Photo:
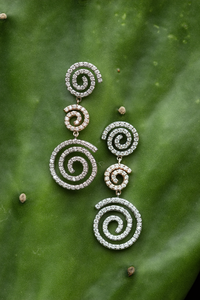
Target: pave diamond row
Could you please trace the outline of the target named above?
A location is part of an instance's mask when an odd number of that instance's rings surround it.
[[[83,130],[89,123],[89,114],[87,110],[85,108],[78,104],[72,104],[74,105],[70,105],[63,109],[66,113],[65,120],[65,124],[68,129],[72,131],[76,131],[77,132]],[[70,120],[72,117],[76,117],[76,120],[73,122],[75,126],[71,125]],[[83,114],[84,118],[82,125],[81,123],[83,118],[82,117]]]
[[[113,198],[107,198],[101,201],[94,206],[98,209],[100,209],[94,220],[93,228],[95,236],[100,243],[104,246],[111,249],[116,250],[121,250],[130,247],[138,238],[141,232],[142,228],[142,219],[140,214],[136,207],[125,199],[115,197]],[[132,227],[132,222],[133,222],[131,214],[128,212],[127,208],[131,211],[135,217],[136,221],[136,227],[135,231],[129,240],[123,243],[119,244],[110,243],[103,238],[99,230],[100,219],[109,212],[114,211],[121,213],[125,216],[126,220],[126,227],[122,234],[123,225],[123,220],[118,216],[112,215],[105,218],[102,225],[102,231],[106,238],[112,241],[120,241],[125,238],[130,234]],[[115,231],[118,235],[114,235],[109,232],[108,228],[109,224],[114,221],[116,221],[118,225]],[[126,209],[120,206],[115,204],[119,204],[127,207]],[[112,205],[105,206],[109,204]]]
[[[132,153],[136,148],[138,144],[139,138],[139,136],[137,130],[130,124],[126,122],[118,121],[120,122],[114,122],[107,126],[103,132],[102,135],[102,139],[105,140],[107,139],[107,142],[108,148],[111,152],[117,156],[126,156]],[[123,138],[124,136],[126,139],[125,143],[120,142]]]
[[[64,148],[70,145],[81,145],[88,148],[94,152],[96,152],[97,148],[88,142],[77,139],[72,139],[74,140],[69,140],[65,141],[57,146],[52,153],[51,156],[49,165],[51,174],[54,180],[61,186],[68,189],[77,190],[81,189],[87,186],[92,182],[95,177],[97,173],[97,165],[95,160],[91,153],[85,148],[77,146],[73,146],[63,151],[59,158],[58,163],[58,168],[62,176],[69,181],[73,182],[72,184],[64,181],[60,178],[56,172],[55,167],[55,161],[57,157],[59,152]],[[90,162],[92,166],[91,174],[88,179],[82,183],[73,184],[83,179],[87,176],[89,168],[86,159],[78,155],[75,156],[69,159],[67,163],[68,170],[70,174],[67,173],[64,168],[64,163],[67,156],[72,153],[81,153],[87,157]],[[74,173],[75,171],[73,167],[73,163],[77,161],[81,163],[83,168],[82,173],[76,176],[70,175]]]
[[[92,93],[95,87],[95,78],[93,74],[93,73],[97,76],[97,80],[100,84],[102,81],[102,77],[99,70],[98,71],[97,67],[90,63],[86,62],[80,62],[73,64],[68,70],[65,77],[65,79],[66,85],[71,94],[75,95],[76,97],[80,97],[82,98],[87,96]],[[77,82],[80,75],[82,79],[82,83],[81,85]],[[90,82],[88,82],[88,77],[90,80]]]
[[[116,191],[120,191],[124,188],[125,188],[128,183],[129,178],[128,174],[132,173],[131,172],[131,169],[123,164],[119,163],[115,163],[117,164],[112,165],[106,169],[105,173],[104,174],[104,180],[107,186],[111,189]],[[117,175],[121,175],[123,179],[122,183],[121,184],[117,184],[119,180],[118,181]]]

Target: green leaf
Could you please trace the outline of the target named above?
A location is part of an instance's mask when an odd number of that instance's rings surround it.
[[[9,18],[0,21],[0,138],[1,192],[0,215],[0,265],[0,299],[52,300],[56,299],[109,300],[129,299],[142,300],[160,299],[165,300],[184,299],[199,271],[199,255],[200,251],[199,230],[200,197],[199,192],[200,173],[199,168],[200,146],[199,138],[200,126],[200,87],[199,83],[200,65],[200,31],[198,26],[200,7],[197,1],[134,1],[89,1],[1,0],[1,11],[6,13]],[[122,197],[135,205],[142,215],[143,229],[138,241],[127,250],[115,251],[105,248],[95,239],[92,228],[96,213],[95,204],[104,199],[116,195],[104,184],[103,175],[107,167],[117,162],[115,156],[108,151],[105,141],[100,138],[104,128],[109,124],[118,120],[129,122],[136,128],[141,138],[136,151],[123,159],[123,163],[132,169],[128,184],[122,193]],[[94,155],[98,165],[98,175],[88,188],[77,191],[66,190],[55,183],[50,174],[49,161],[53,149],[62,142],[74,137],[64,124],[64,107],[75,103],[75,97],[68,92],[65,85],[65,73],[73,63],[85,60],[96,65],[102,75],[103,83],[97,85],[93,93],[84,99],[82,105],[89,111],[90,123],[79,137],[97,146],[98,150]],[[132,277],[127,277],[127,268],[133,265],[137,271]],[[27,196],[27,201],[22,205],[18,197],[23,191]],[[122,116],[117,111],[122,104],[126,109],[126,114]]]

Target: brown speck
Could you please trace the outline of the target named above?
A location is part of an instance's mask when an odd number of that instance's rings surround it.
[[[21,203],[24,203],[26,200],[26,194],[22,193],[21,195],[20,193],[19,199]]]
[[[120,69],[118,67],[117,72],[120,73]]]
[[[135,271],[135,268],[132,266],[127,269],[128,275],[129,277],[133,275]]]
[[[127,112],[126,111],[125,107],[121,106],[118,110],[119,113],[123,115]]]
[[[0,15],[0,19],[3,19],[1,20],[6,19],[7,19],[7,15],[5,13],[1,13]]]

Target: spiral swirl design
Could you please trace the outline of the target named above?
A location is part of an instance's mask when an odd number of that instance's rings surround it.
[[[85,108],[80,105],[76,104],[74,104],[66,107],[64,110],[66,113],[65,120],[65,124],[68,129],[72,131],[76,131],[77,132],[83,130],[89,123],[89,114]],[[75,125],[71,125],[70,121],[74,116],[77,119],[72,123]],[[84,116],[84,121],[83,119]],[[83,114],[83,118],[82,116]],[[82,125],[81,123],[82,121]]]
[[[112,123],[106,127],[102,134],[102,139],[105,140],[107,139],[107,145],[109,150],[114,154],[118,156],[126,156],[132,153],[136,148],[138,144],[139,140],[139,136],[137,130],[130,124],[126,122],[118,121],[120,122],[116,122]],[[121,141],[125,138],[125,142]]]
[[[97,173],[97,165],[95,160],[92,154],[85,148],[86,147],[95,152],[97,151],[97,148],[88,142],[82,140],[74,139],[65,141],[57,146],[52,153],[49,165],[51,174],[54,180],[61,186],[68,189],[74,190],[78,190],[83,188],[87,186],[92,182],[95,177]],[[75,171],[73,166],[74,162],[80,162],[82,165],[82,172],[78,175],[74,176],[72,175]],[[77,155],[70,157],[70,154],[74,153],[80,153],[85,156],[87,160],[84,157]],[[91,163],[91,167],[92,167],[90,176],[88,175],[89,167],[87,161]],[[65,169],[64,164],[68,158],[67,165],[68,173]],[[59,152],[64,149],[65,149],[62,153],[58,159]],[[55,167],[56,161],[58,165],[58,170],[56,171]],[[78,145],[85,146],[83,147],[77,146]],[[61,174],[57,175],[58,171]],[[67,146],[71,146],[70,147],[66,149]],[[64,181],[65,178],[68,182]]]
[[[142,228],[142,219],[140,214],[136,207],[128,201],[121,198],[116,197],[112,198],[107,198],[101,201],[97,204],[95,206],[99,211],[96,216],[94,220],[93,227],[94,233],[98,241],[104,246],[110,249],[117,250],[122,250],[131,246],[138,238],[141,232]],[[109,224],[114,221],[117,222],[117,227],[115,231],[118,235],[113,234],[109,232]],[[122,214],[127,221],[123,222],[122,218],[117,215],[112,215],[108,216],[106,215],[111,212],[116,212]],[[131,234],[133,230],[133,220],[131,214],[133,214],[136,220],[136,227],[135,232]],[[122,241],[119,245],[118,241]],[[121,205],[125,206],[126,208],[122,207]],[[125,228],[122,233],[123,227]],[[100,233],[100,227],[102,228]],[[128,239],[128,235],[131,237]],[[124,243],[122,240],[125,240]],[[126,223],[125,227],[124,223]],[[100,220],[103,219],[103,221]]]
[[[95,78],[93,74],[93,72],[96,76],[99,83],[102,82],[102,78],[100,72],[97,68],[97,67],[90,63],[86,62],[80,62],[73,64],[68,70],[65,77],[65,79],[66,85],[71,94],[75,95],[76,97],[80,97],[82,98],[87,96],[92,93],[95,87]],[[82,80],[82,84],[78,84],[78,80],[80,76]]]
[[[117,164],[111,165],[111,166],[107,168],[104,174],[104,180],[107,186],[111,189],[116,191],[120,191],[124,188],[125,188],[128,183],[129,178],[128,174],[132,173],[131,172],[131,169],[123,164],[119,163]],[[123,180],[121,184],[118,184],[119,179],[118,181],[117,175],[122,175],[120,176],[124,179]]]

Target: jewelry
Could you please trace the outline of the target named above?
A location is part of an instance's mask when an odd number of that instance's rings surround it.
[[[95,146],[88,142],[77,138],[79,134],[89,123],[89,114],[86,109],[79,104],[82,100],[82,98],[91,94],[95,87],[95,78],[93,74],[95,74],[99,83],[103,81],[100,72],[93,64],[86,62],[79,62],[72,65],[68,70],[66,74],[65,80],[67,88],[71,94],[75,95],[77,103],[67,106],[64,110],[66,114],[65,119],[65,124],[68,129],[73,132],[74,138],[63,142],[56,147],[52,153],[49,165],[51,174],[54,180],[62,187],[73,190],[79,190],[89,185],[95,177],[97,173],[97,164],[92,154],[88,150],[88,149],[95,153],[98,150]],[[78,175],[72,175],[75,171],[73,166],[74,162],[79,162],[82,166],[82,172]],[[92,164],[91,175],[88,177],[89,166],[88,165],[88,161]],[[73,152],[77,153],[81,153],[82,156],[72,156]],[[65,169],[66,159],[68,160],[67,164],[68,174]],[[70,121],[74,117],[76,118],[72,125]],[[82,84],[77,83],[80,78],[82,79]],[[61,150],[64,152],[60,155]],[[55,164],[57,164],[57,168],[55,168]],[[60,158],[57,157],[59,153]],[[83,156],[84,156],[88,159],[86,160]]]
[[[105,247],[116,250],[120,250],[130,247],[138,238],[142,229],[142,219],[140,213],[134,205],[128,201],[119,197],[121,194],[122,189],[124,189],[128,183],[130,172],[131,174],[131,169],[125,165],[121,163],[123,157],[129,155],[136,149],[139,140],[139,136],[136,129],[130,124],[126,122],[118,121],[120,122],[115,122],[107,126],[103,132],[102,137],[103,141],[107,139],[107,144],[108,148],[113,154],[117,156],[117,163],[107,168],[104,174],[104,181],[108,187],[116,192],[116,197],[111,198],[107,198],[97,203],[94,207],[99,210],[95,218],[93,226],[94,233],[98,241]],[[123,226],[123,220],[117,215],[105,216],[106,213],[114,211],[124,214],[124,219],[126,219],[126,229],[121,233]],[[108,228],[112,221],[116,221],[118,225],[115,232],[120,235],[111,234]],[[135,215],[136,223],[136,230],[128,241],[126,237],[130,236],[132,230],[133,222],[131,214]],[[117,176],[122,175],[122,181],[120,184]],[[99,229],[102,225],[103,237],[102,237]],[[123,239],[125,241],[120,244],[117,243]],[[107,241],[107,240],[114,241],[111,243]],[[124,138],[127,141],[124,143]],[[122,207],[121,205],[125,206],[126,208]]]

